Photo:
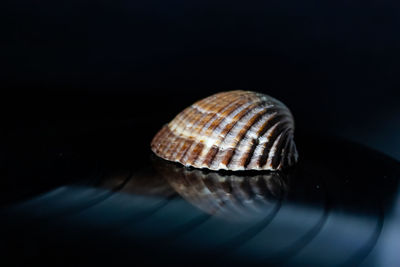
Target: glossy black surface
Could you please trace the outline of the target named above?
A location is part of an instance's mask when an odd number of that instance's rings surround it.
[[[400,167],[397,161],[365,147],[338,138],[324,137],[301,132],[296,135],[301,160],[296,167],[280,174],[264,172],[210,172],[205,170],[189,169],[156,158],[149,149],[149,142],[162,122],[150,114],[141,118],[110,124],[105,123],[84,130],[72,129],[62,135],[51,135],[51,129],[37,142],[20,141],[28,153],[18,155],[18,147],[9,153],[9,175],[2,183],[0,232],[2,248],[0,261],[15,264],[54,264],[58,265],[119,264],[184,265],[263,265],[268,264],[334,266],[344,265],[383,266],[395,266],[399,263],[400,233],[397,226],[400,222]]]

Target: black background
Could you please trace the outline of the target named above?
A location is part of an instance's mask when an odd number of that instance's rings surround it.
[[[348,1],[335,0],[319,1],[275,0],[258,2],[158,0],[140,1],[131,0],[99,1],[72,0],[66,1],[37,1],[13,0],[0,7],[0,81],[3,124],[6,134],[0,147],[0,167],[6,166],[4,174],[10,179],[1,180],[1,204],[33,194],[71,181],[61,181],[60,175],[71,167],[68,160],[86,148],[94,156],[100,150],[112,163],[141,165],[150,152],[148,145],[153,133],[185,107],[199,99],[223,90],[241,89],[258,91],[274,96],[287,104],[295,116],[297,136],[319,134],[340,136],[376,149],[400,161],[400,92],[399,88],[400,58],[400,4],[394,0]],[[386,158],[367,160],[360,155],[369,155],[369,150],[356,150],[353,145],[342,151],[343,146],[323,146],[311,137],[308,149],[317,148],[319,152],[310,154],[331,166],[343,178],[348,170],[354,170],[360,180],[354,180],[348,198],[353,199],[364,185],[374,193],[377,186],[390,200],[394,197],[381,182],[397,163]],[[79,237],[70,244],[61,238],[60,247],[54,247],[40,238],[33,243],[28,242],[31,234],[36,234],[28,228],[21,232],[2,229],[15,246],[6,245],[16,256],[10,254],[12,259],[25,260],[27,254],[45,258],[50,254],[56,258],[72,251],[86,253],[86,244]],[[358,193],[361,200],[375,201],[374,194]],[[344,199],[340,189],[333,187],[340,201]],[[395,191],[397,184],[396,175],[389,187]],[[299,142],[299,146],[307,150],[307,143]],[[30,220],[22,220],[18,223],[32,224]],[[332,158],[341,160],[338,166]]]
[[[400,159],[400,115],[399,98],[400,27],[399,4],[394,1],[263,1],[250,3],[230,1],[76,1],[34,1],[16,0],[9,3],[2,9],[1,62],[0,86],[6,94],[4,98],[9,136],[18,136],[17,141],[32,135],[41,135],[51,127],[58,134],[100,124],[126,120],[148,113],[157,113],[167,122],[172,116],[197,99],[222,90],[242,89],[259,91],[272,95],[286,103],[293,111],[299,129],[312,132],[321,132],[343,136],[381,150]]]

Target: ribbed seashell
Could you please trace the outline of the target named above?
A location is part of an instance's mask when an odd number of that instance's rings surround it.
[[[225,173],[195,169],[190,169],[168,162],[159,160],[155,162],[155,167],[159,173],[163,176],[177,193],[194,206],[209,214],[225,218],[232,219],[247,220],[261,215],[265,216],[266,211],[272,208],[287,195],[288,187],[288,179],[283,172],[259,172],[259,174],[242,176],[242,173],[230,172]]]
[[[161,158],[197,168],[207,168],[213,170],[279,170],[292,165],[296,162],[298,157],[296,147],[293,139],[294,127],[294,122],[291,112],[283,103],[272,97],[259,93],[248,91],[237,90],[214,94],[191,105],[176,116],[171,122],[166,125],[156,134],[151,143],[151,150]]]

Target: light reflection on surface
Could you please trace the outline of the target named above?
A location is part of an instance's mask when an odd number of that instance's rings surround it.
[[[336,145],[329,146],[325,143],[321,148],[332,152],[321,161],[316,151],[304,156],[298,166],[288,175],[277,173],[238,174],[211,172],[186,168],[163,161],[144,164],[142,168],[106,168],[97,179],[63,185],[45,193],[9,206],[1,211],[2,219],[0,231],[5,240],[45,240],[36,244],[45,251],[74,251],[99,262],[111,255],[114,260],[117,254],[125,262],[131,260],[125,256],[134,251],[135,256],[151,263],[168,263],[182,265],[194,260],[199,264],[216,265],[221,264],[242,265],[250,263],[263,265],[272,264],[331,266],[343,265],[353,266],[361,263],[367,266],[390,265],[399,260],[400,237],[396,226],[399,222],[398,165],[367,151],[351,147],[352,154],[346,158],[345,147]],[[101,248],[107,248],[107,253],[97,253]],[[345,171],[339,167],[348,164]]]
[[[188,202],[206,213],[230,220],[251,220],[255,217],[265,216],[266,213],[275,208],[285,196],[287,192],[287,183],[285,174],[276,172],[262,172],[251,175],[243,173],[223,172],[211,172],[203,170],[184,168],[178,165],[159,160],[154,165],[157,170],[168,182],[175,191]]]

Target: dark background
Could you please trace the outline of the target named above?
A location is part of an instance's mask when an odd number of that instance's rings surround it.
[[[377,230],[370,229],[374,239],[367,243],[366,254],[354,255],[363,259],[378,242],[369,259],[370,266],[398,259],[398,163],[400,159],[400,2],[392,0],[355,1],[351,0],[272,0],[255,2],[179,0],[96,0],[41,1],[11,0],[0,4],[0,102],[2,109],[2,132],[6,134],[0,143],[0,178],[0,207],[23,200],[35,200],[39,193],[53,191],[75,182],[90,182],[89,187],[80,192],[73,189],[57,198],[61,202],[73,199],[65,208],[49,200],[41,202],[25,214],[48,213],[48,218],[7,216],[0,209],[0,253],[5,254],[0,261],[25,262],[55,261],[61,264],[75,263],[71,254],[81,256],[91,262],[109,257],[112,261],[136,260],[133,247],[103,238],[112,231],[95,232],[85,240],[87,230],[84,219],[71,226],[67,222],[77,218],[111,196],[121,196],[119,185],[104,197],[82,198],[79,192],[90,193],[94,183],[110,170],[130,170],[135,173],[149,167],[150,139],[162,125],[184,108],[199,99],[223,90],[241,89],[258,91],[274,96],[287,104],[295,116],[296,128],[295,138],[300,152],[300,166],[306,166],[317,185],[299,182],[299,193],[306,187],[306,199],[314,199],[318,207],[322,203],[319,197],[331,190],[333,207],[331,215],[354,206],[346,220],[328,219],[335,228],[328,228],[328,234],[309,260],[321,254],[328,259],[340,254],[335,249],[326,254],[325,244],[337,244],[343,250],[363,239],[365,217],[357,217],[373,210],[383,195],[387,201],[385,220],[372,213],[370,220],[380,219],[384,226],[377,224]],[[352,143],[318,141],[317,135],[334,135],[366,145],[394,157],[397,162]],[[138,228],[145,238],[128,240],[141,248],[137,254],[158,261],[158,255],[142,244],[151,234]],[[91,217],[94,226],[106,219],[108,209],[100,209],[99,217]],[[110,208],[118,215],[125,212],[116,201]],[[326,188],[317,184],[326,178],[330,182]],[[302,216],[320,220],[313,212]],[[277,234],[290,233],[284,226]],[[60,217],[52,216],[51,206]],[[311,176],[305,171],[306,182]],[[329,205],[325,202],[324,215]]]
[[[1,97],[5,107],[7,141],[10,147],[21,142],[27,143],[66,133],[79,133],[85,129],[128,121],[134,117],[155,114],[167,122],[179,111],[196,100],[222,90],[242,89],[259,91],[272,95],[286,103],[293,111],[299,130],[306,132],[320,132],[342,136],[367,145],[400,159],[400,108],[399,104],[400,20],[398,2],[381,0],[367,1],[276,1],[245,2],[225,1],[84,1],[36,1],[14,0],[1,9],[2,27],[1,37],[0,86],[6,97]]]

